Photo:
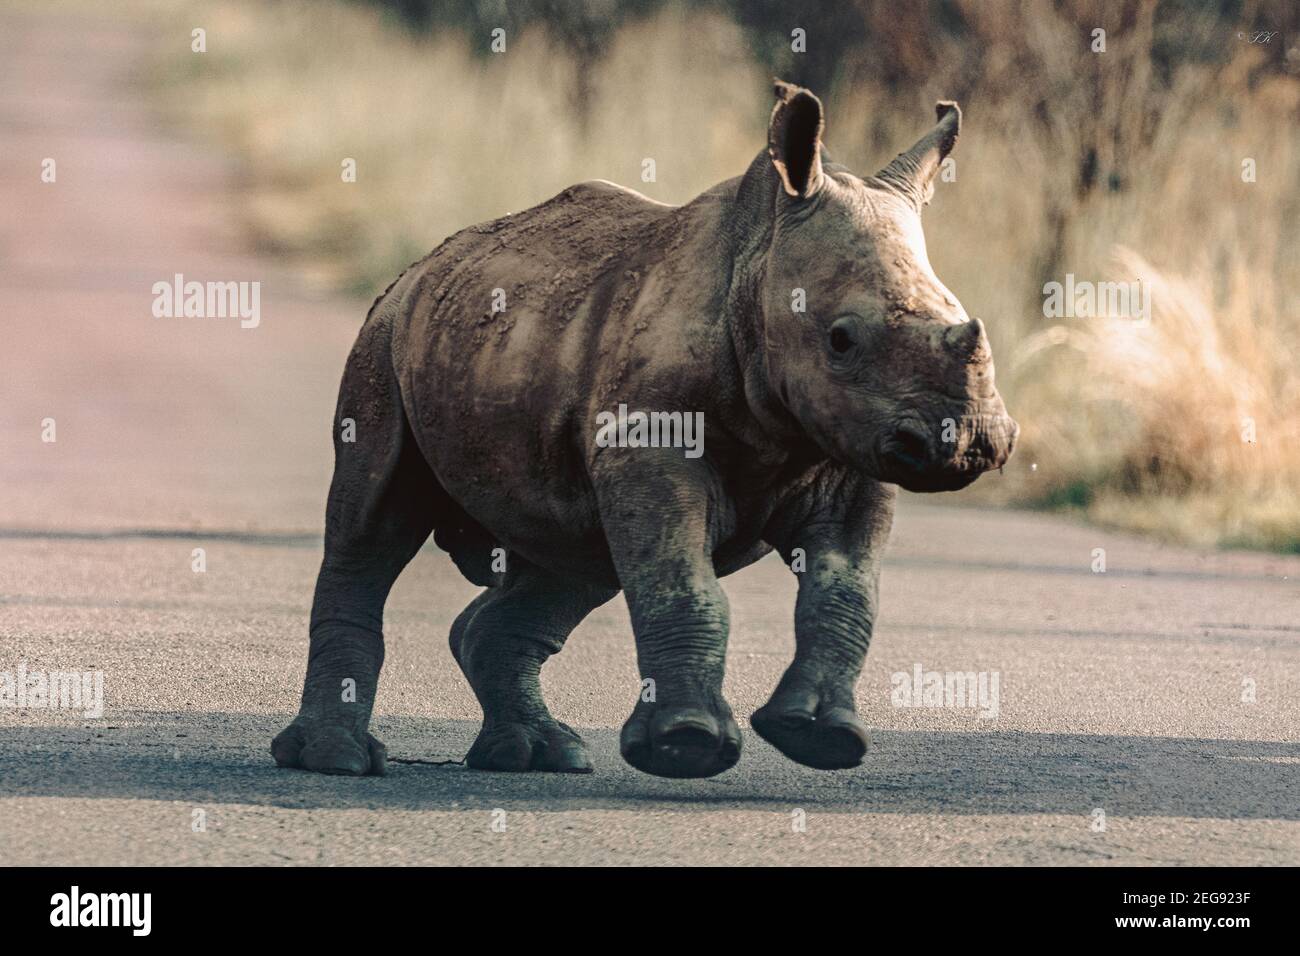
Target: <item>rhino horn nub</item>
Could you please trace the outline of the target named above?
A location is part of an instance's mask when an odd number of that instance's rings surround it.
[[[970,358],[979,346],[983,338],[983,326],[980,318],[971,318],[969,321],[954,325],[947,329],[944,335],[944,343],[953,355],[966,359]]]
[[[897,157],[875,177],[904,196],[918,210],[929,202],[933,194],[933,182],[941,164],[951,151],[960,132],[961,112],[957,104],[951,101],[939,101],[936,106],[937,124],[908,150]]]

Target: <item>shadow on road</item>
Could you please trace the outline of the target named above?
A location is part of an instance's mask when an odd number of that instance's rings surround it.
[[[997,815],[1050,814],[1087,816],[1100,807],[1109,816],[1300,820],[1300,744],[1266,741],[999,732],[878,731],[864,767],[830,775],[793,765],[748,730],[741,765],[722,776],[705,781],[669,781],[644,776],[621,762],[614,728],[582,728],[598,767],[592,776],[478,773],[459,765],[394,764],[385,778],[328,777],[275,767],[266,748],[286,719],[242,714],[137,713],[128,721],[85,727],[10,727],[4,731],[0,759],[0,797],[50,797],[173,801],[297,808],[448,810],[505,808],[542,813],[586,809],[690,811],[730,807],[788,812],[794,807],[830,812]],[[458,759],[473,741],[477,723],[385,716],[375,726],[394,757],[425,760]],[[204,742],[214,735],[224,743],[215,747]]]

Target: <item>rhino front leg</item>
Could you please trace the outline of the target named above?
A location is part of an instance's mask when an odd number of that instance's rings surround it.
[[[631,615],[642,682],[639,699],[620,736],[620,748],[625,761],[645,773],[674,778],[710,777],[729,769],[740,759],[741,735],[722,693],[729,620],[729,607],[712,564],[713,534],[709,526],[709,477],[704,466],[684,467],[679,458],[673,471],[655,474],[651,463],[641,463],[625,486],[613,481],[597,488],[606,536]]]
[[[751,717],[754,730],[792,760],[817,769],[841,769],[859,766],[870,742],[866,725],[856,714],[854,691],[869,645],[877,607],[880,563],[892,522],[894,490],[855,474],[830,473],[817,479],[802,497],[777,512],[768,538],[800,576],[795,618],[796,654],[768,703]]]

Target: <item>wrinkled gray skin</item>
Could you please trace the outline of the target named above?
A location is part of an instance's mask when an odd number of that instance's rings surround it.
[[[450,647],[482,705],[485,723],[466,760],[477,769],[587,772],[592,766],[580,736],[551,716],[538,688],[539,669],[587,614],[623,589],[630,609],[641,674],[654,690],[626,689],[637,701],[621,735],[622,754],[637,769],[667,777],[710,777],[736,764],[743,740],[721,691],[730,612],[718,580],[776,549],[799,573],[794,658],[768,703],[752,716],[753,729],[794,761],[826,770],[860,764],[869,739],[853,700],[876,614],[878,574],[898,486],[919,491],[957,490],[1008,459],[1017,431],[995,389],[987,336],[931,271],[919,215],[961,123],[956,104],[940,103],[936,127],[877,176],[864,180],[831,161],[821,146],[822,104],[807,90],[778,83],[768,146],[743,174],[676,208],[605,182],[583,183],[528,211],[464,230],[406,271],[373,306],[346,365],[335,420],[356,419],[355,443],[336,438],[336,468],[328,501],[325,552],[312,607],[310,653],[300,714],[272,743],[278,764],[328,773],[383,773],[385,748],[367,731],[383,656],[382,611],[390,586],[429,535],[483,591],[454,621]],[[688,459],[681,448],[598,447],[597,413],[628,408],[705,413],[704,456]],[[492,549],[507,551],[507,571],[493,571]],[[795,288],[806,291],[806,312],[791,310]],[[493,312],[494,289],[505,290],[506,310]]]

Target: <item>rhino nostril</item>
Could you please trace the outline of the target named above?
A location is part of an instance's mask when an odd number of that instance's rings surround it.
[[[894,431],[890,444],[890,457],[899,463],[910,468],[920,469],[925,467],[930,457],[928,436],[916,425],[901,425]]]

